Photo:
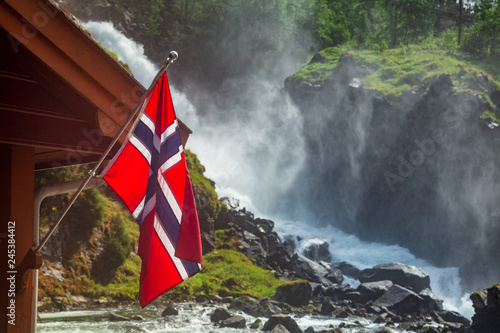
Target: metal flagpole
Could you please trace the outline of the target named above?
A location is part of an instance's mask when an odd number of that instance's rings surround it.
[[[89,182],[95,175],[95,173],[125,130],[138,113],[147,95],[158,79],[175,60],[177,59],[178,55],[175,51],[171,51],[168,60],[161,68],[148,89],[143,95],[140,101],[129,116],[105,151],[101,156],[94,168],[94,170],[89,171],[89,174],[77,190],[68,204],[57,220],[38,247],[33,252],[40,252],[43,247],[54,232],[71,207]]]

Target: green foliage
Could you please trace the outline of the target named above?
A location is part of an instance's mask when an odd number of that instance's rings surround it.
[[[114,276],[115,270],[123,264],[130,253],[131,249],[131,241],[129,236],[126,231],[125,227],[124,220],[121,214],[116,214],[112,217],[110,227],[111,231],[109,239],[108,239],[103,252],[95,264],[94,275],[96,280],[105,284],[109,283]]]
[[[475,22],[470,28],[465,31],[464,38],[463,49],[476,54],[487,53],[494,55],[497,53],[497,49],[500,42],[500,0],[481,0],[476,2],[474,6],[475,18]]]
[[[272,296],[278,286],[286,282],[275,278],[272,272],[256,266],[244,255],[234,250],[224,249],[218,249],[204,256],[204,266],[202,271],[184,282],[170,291],[169,295],[183,299],[188,299],[195,295],[201,294],[210,295],[233,296],[250,296],[259,298]]]

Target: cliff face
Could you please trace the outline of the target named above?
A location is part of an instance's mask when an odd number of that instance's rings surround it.
[[[369,240],[393,243],[408,247],[413,253],[438,265],[460,266],[462,283],[466,290],[476,290],[498,282],[499,271],[500,229],[498,204],[500,198],[499,163],[500,133],[494,122],[485,115],[500,107],[498,100],[500,93],[492,79],[485,74],[463,67],[458,73],[429,75],[418,73],[400,78],[398,84],[406,88],[401,93],[391,94],[387,87],[378,88],[369,83],[376,74],[383,84],[399,74],[384,68],[384,63],[369,62],[358,56],[346,54],[342,56],[327,79],[312,84],[296,75],[285,82],[285,87],[301,109],[305,118],[304,135],[307,139],[309,167],[297,183],[302,190],[299,200],[306,203],[304,209],[315,212],[320,221],[338,226]],[[313,61],[327,61],[317,55]]]

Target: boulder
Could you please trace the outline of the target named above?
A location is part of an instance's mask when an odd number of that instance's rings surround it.
[[[246,326],[246,321],[244,317],[242,316],[236,315],[238,316],[233,316],[224,320],[219,323],[219,326],[223,328],[223,327],[234,328],[245,328]]]
[[[302,252],[304,256],[314,261],[324,261],[328,262],[331,261],[331,256],[329,248],[329,244],[326,240],[319,238],[314,238],[306,240],[302,243],[303,250]]]
[[[144,317],[143,317],[139,315],[134,315],[129,319],[136,321],[144,321]]]
[[[260,330],[263,328],[263,324],[261,319],[256,319],[253,323],[249,325],[250,330],[251,329]]]
[[[229,310],[238,310],[255,317],[258,317],[262,315],[260,307],[258,301],[250,297],[240,297],[233,300],[229,307]]]
[[[295,307],[303,306],[308,304],[312,297],[312,286],[309,282],[305,281],[296,281],[278,287],[274,296],[273,299],[280,302],[284,302],[289,304]]]
[[[471,294],[470,298],[471,298],[475,310],[475,314],[472,319],[473,320],[472,327],[474,333],[487,333],[500,332],[500,283],[490,288]]]
[[[388,280],[381,280],[383,281],[369,282],[361,283],[356,289],[359,293],[359,297],[358,302],[363,304],[371,300],[376,300],[389,290],[393,285],[392,281]]]
[[[216,308],[211,314],[210,316],[211,322],[219,322],[227,319],[233,316],[233,314],[223,308]]]
[[[333,269],[337,269],[341,271],[343,275],[351,277],[357,279],[359,279],[360,270],[358,268],[351,264],[347,262],[343,261],[344,262],[338,262],[330,264],[330,265]]]
[[[294,319],[287,315],[284,315],[280,314],[278,315],[274,315],[264,324],[263,331],[270,331],[274,329],[277,325],[281,325],[285,327],[290,333],[302,333],[302,331]]]
[[[424,305],[427,310],[427,312],[435,311],[439,311],[443,310],[443,301],[432,292],[431,289],[427,288],[423,290],[418,294],[423,298],[424,302]]]
[[[415,314],[420,314],[424,308],[424,301],[422,297],[410,290],[396,284],[394,284],[388,291],[374,302],[374,306],[386,307],[391,310],[399,314],[406,314],[410,315]]]
[[[321,306],[320,313],[321,315],[325,315],[325,316],[329,315],[336,309],[334,305],[330,302],[328,301],[324,301]]]
[[[163,311],[162,313],[162,317],[174,315],[178,315],[178,310],[171,306],[167,306]]]
[[[422,270],[421,268],[400,263],[390,263],[374,266],[373,268],[367,269],[361,271],[358,278],[361,283],[388,280],[405,288],[410,289],[416,293],[418,293],[427,288],[430,288],[430,279],[427,273]]]
[[[316,262],[311,260],[300,254],[296,254],[292,259],[292,261],[287,268],[289,271],[293,271],[298,278],[304,279],[313,282],[322,283],[328,285],[332,283],[332,282],[326,279],[328,272],[323,266]]]
[[[280,324],[276,325],[270,332],[271,333],[290,333],[290,331],[286,329],[287,328]]]
[[[130,321],[130,319],[120,315],[114,313],[110,313],[109,316],[109,321],[115,322],[122,321]]]

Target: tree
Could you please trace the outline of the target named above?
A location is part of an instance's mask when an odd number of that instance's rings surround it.
[[[476,22],[478,29],[482,35],[485,40],[485,45],[486,47],[492,55],[496,54],[496,49],[500,40],[500,0],[479,0],[474,7],[474,11],[477,12],[476,18]]]

